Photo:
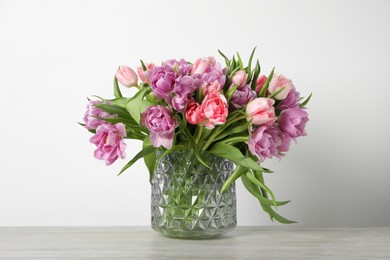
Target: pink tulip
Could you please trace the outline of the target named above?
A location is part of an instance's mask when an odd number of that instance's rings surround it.
[[[249,102],[249,103],[246,108],[247,119],[248,121],[252,120],[252,124],[258,125],[262,125],[269,124],[275,121],[275,111],[274,106],[273,106],[275,102],[273,99],[269,98],[264,98],[260,97],[262,98],[257,98]]]
[[[203,122],[205,119],[202,109],[200,104],[199,104],[193,99],[192,98],[187,106],[185,113],[185,116],[188,122],[188,123],[196,125],[203,123]]]
[[[205,124],[204,122],[205,127],[209,129],[213,129],[215,125],[225,124],[228,113],[228,108],[227,101],[224,95],[217,93],[211,93],[207,95],[203,101],[201,106],[205,119]]]
[[[140,78],[142,82],[150,84],[148,79],[146,78],[145,73],[147,71],[151,70],[156,66],[152,63],[145,63],[146,69],[146,71],[144,71],[142,67],[138,67],[137,70],[138,75]]]
[[[191,75],[198,74],[203,74],[212,70],[216,64],[216,62],[215,58],[210,56],[210,57],[201,58],[195,61],[191,70]]]
[[[158,147],[162,146],[168,149],[172,147],[174,136],[175,128],[179,125],[176,119],[173,115],[171,110],[170,110],[164,106],[159,105],[157,106],[150,106],[142,113],[141,117],[141,124],[147,127],[150,132],[150,140],[154,147]]]
[[[206,84],[202,86],[203,91],[205,95],[212,93],[219,93],[222,89],[222,87],[217,80],[215,81],[211,84],[207,84],[207,81]]]
[[[117,72],[116,75],[117,80],[124,86],[126,87],[130,87],[137,86],[138,79],[137,75],[134,70],[133,71],[130,67],[124,66],[120,66],[120,67]]]
[[[245,73],[245,70],[240,70],[236,72],[232,78],[232,83],[237,86],[239,87],[243,87],[246,84],[248,75],[249,74]]]
[[[267,77],[263,75],[261,75],[257,80],[256,88],[255,90],[258,95],[261,91],[265,82],[267,79]]]
[[[90,138],[90,142],[98,146],[94,153],[95,158],[102,160],[105,160],[106,165],[110,165],[114,162],[120,157],[123,159],[126,157],[125,151],[126,145],[123,139],[126,135],[126,130],[124,124],[118,123],[114,125],[110,124],[101,124],[96,130],[96,134]]]
[[[99,118],[113,118],[118,116],[116,114],[112,115],[102,110],[95,106],[95,105],[100,104],[109,104],[109,102],[105,101],[90,101],[88,105],[87,106],[87,110],[85,113],[84,117],[85,127],[90,130],[95,130],[102,124],[107,122]]]
[[[282,75],[274,75],[270,82],[268,87],[268,91],[271,95],[277,92],[283,88],[284,88],[281,92],[274,97],[274,99],[281,100],[285,99],[287,96],[289,92],[295,86],[291,83],[293,82]]]

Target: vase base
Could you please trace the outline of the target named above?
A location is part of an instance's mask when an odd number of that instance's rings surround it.
[[[235,229],[235,225],[231,227],[223,228],[212,230],[200,230],[186,231],[174,229],[167,229],[163,227],[152,227],[152,229],[159,233],[163,235],[171,238],[188,239],[207,239],[214,238],[220,235],[231,231]]]

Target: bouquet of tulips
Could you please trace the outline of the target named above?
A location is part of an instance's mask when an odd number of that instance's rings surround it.
[[[276,201],[273,192],[265,185],[263,174],[272,172],[259,164],[273,157],[282,158],[289,149],[291,142],[304,135],[308,116],[305,107],[311,96],[303,100],[290,79],[280,74],[274,74],[274,69],[266,76],[261,74],[259,61],[252,64],[255,48],[251,53],[248,64],[244,64],[239,54],[230,59],[219,50],[226,64],[224,68],[212,57],[207,57],[196,60],[193,64],[183,59],[177,60],[168,60],[157,66],[152,63],[141,63],[136,72],[127,66],[120,66],[114,78],[114,99],[102,99],[89,102],[84,118],[83,126],[94,134],[89,141],[97,146],[93,156],[109,165],[116,161],[119,157],[124,159],[126,146],[124,139],[136,139],[143,142],[143,149],[123,167],[119,174],[125,171],[139,159],[143,158],[151,177],[160,158],[175,150],[192,150],[199,161],[208,167],[202,158],[203,151],[231,160],[236,166],[232,175],[223,185],[222,192],[239,177],[248,191],[258,199],[263,209],[274,219],[282,223],[293,223],[280,215],[273,209],[288,202]],[[132,97],[125,97],[120,90],[118,82],[125,87],[136,87],[139,91]]]

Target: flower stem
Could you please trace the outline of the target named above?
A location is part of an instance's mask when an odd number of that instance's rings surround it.
[[[247,117],[245,116],[240,116],[242,117],[238,117],[229,122],[226,126],[228,126],[232,124],[237,121],[242,120],[240,119],[244,119]]]
[[[229,126],[235,122],[246,118],[246,116],[240,116],[242,117],[238,117],[232,120],[226,124],[222,126],[218,129],[215,129],[213,133],[209,138],[208,140],[202,148],[201,150],[204,151],[211,145],[215,138]]]
[[[249,136],[245,136],[245,137],[240,136],[238,137],[234,137],[230,138],[220,141],[220,143],[227,143],[231,142],[235,143],[240,142],[244,142],[248,141]]]
[[[204,127],[205,126],[201,125],[197,127],[195,133],[195,140],[196,144],[198,144],[202,135]]]

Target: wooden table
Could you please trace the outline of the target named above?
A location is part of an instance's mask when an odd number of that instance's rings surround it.
[[[307,228],[287,226],[277,227],[238,227],[233,231],[213,239],[201,240],[187,240],[167,238],[157,233],[148,227],[0,227],[0,259],[390,259],[390,228]]]

